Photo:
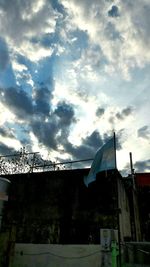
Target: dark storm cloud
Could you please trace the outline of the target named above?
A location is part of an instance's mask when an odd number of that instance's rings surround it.
[[[9,109],[10,110],[19,118],[25,118],[25,116],[30,115],[34,112],[33,111],[32,100],[31,99],[25,91],[20,88],[15,88],[11,87],[4,90],[5,89],[0,89],[1,96],[1,100]]]
[[[99,148],[103,145],[103,142],[101,137],[98,131],[94,131],[91,135],[86,137],[87,138],[83,140],[84,145],[91,147],[93,150],[93,151],[98,149]]]
[[[145,139],[149,140],[150,136],[150,130],[149,126],[146,125],[142,127],[143,128],[138,129],[138,137],[141,137]]]
[[[128,116],[132,114],[133,110],[133,108],[132,107],[128,107],[124,109],[120,112],[116,113],[116,115],[117,119],[122,120],[123,120]]]
[[[45,85],[44,87],[43,83],[41,87],[36,89],[34,93],[34,98],[33,98],[26,92],[20,87],[14,88],[16,87],[12,87],[4,89],[0,89],[1,99],[2,103],[10,109],[18,118],[23,118],[24,120],[27,116],[32,115],[36,116],[36,115],[40,116],[45,115],[43,116],[47,116],[49,115],[52,97],[53,97],[51,87],[49,90]]]
[[[4,128],[0,127],[0,135],[4,136],[2,137],[14,138],[15,137],[11,131],[10,128],[2,127]]]
[[[64,148],[66,152],[70,154],[73,158],[80,159],[94,158],[95,155],[98,149],[105,143],[104,141],[97,130],[95,130],[91,135],[86,137],[87,138],[82,139],[82,144],[79,146],[75,146],[67,141],[68,142],[64,143]]]
[[[122,148],[122,146],[123,140],[122,142],[124,131],[125,133],[125,129],[122,129],[118,131],[115,133],[115,135],[116,149],[119,150],[123,149]],[[114,134],[113,132],[110,136],[110,132],[109,134],[107,133],[105,133],[103,139],[104,144],[108,142],[108,140],[114,136]]]
[[[0,71],[6,70],[5,69],[7,66],[9,62],[9,54],[6,43],[5,42],[1,37],[0,40]]]
[[[74,122],[75,124],[76,120],[74,112],[73,106],[67,103],[63,102],[59,102],[56,109],[55,108],[54,115],[55,116],[58,126],[58,131],[59,133],[57,137],[57,143],[63,144],[67,142],[70,131],[70,127]]]
[[[34,95],[35,104],[34,111],[37,113],[42,113],[46,115],[48,115],[50,111],[50,102],[52,98],[52,94],[50,90],[46,87],[42,87],[40,88],[35,90],[35,97]]]
[[[16,153],[15,149],[12,148],[7,146],[4,144],[0,142],[0,155],[5,155],[3,156],[7,155],[11,155],[15,153]]]
[[[74,111],[72,106],[64,102],[59,102],[56,109],[55,109],[54,113],[57,117],[59,119],[59,123],[61,127],[69,125],[73,122],[75,122]]]
[[[79,146],[75,146],[66,140],[65,139],[63,145],[66,152],[70,154],[72,158],[74,158],[78,160],[81,159],[85,159],[94,158],[97,151],[99,149],[110,140],[113,136],[114,135],[107,134],[109,133],[104,134],[103,139],[102,137],[96,129],[92,134],[83,139],[82,140],[82,144]],[[116,149],[119,150],[122,148],[122,139],[121,139],[124,130],[123,129],[118,132],[117,131],[116,144]]]
[[[134,165],[135,172],[141,172],[150,171],[150,158],[149,160],[141,161],[137,161]]]
[[[112,7],[108,12],[108,16],[113,17],[119,17],[120,16],[118,7],[114,5]]]
[[[63,102],[59,102],[56,108],[53,113],[50,114],[46,121],[43,121],[43,117],[39,117],[37,120],[36,116],[31,122],[30,126],[35,136],[38,138],[39,142],[43,144],[49,148],[56,149],[59,144],[64,144],[62,143],[67,142],[67,140],[69,133],[70,127],[73,122],[75,122],[75,117],[73,107],[67,103]]]
[[[33,100],[25,91],[18,88],[9,88],[0,90],[2,102],[19,118],[24,119],[29,127],[29,131],[31,130],[38,139],[39,143],[44,144],[47,148],[57,149],[57,145],[63,143],[68,137],[71,124],[76,121],[74,111],[72,105],[65,102],[59,102],[54,112],[50,111],[50,103],[52,96],[51,90],[45,87],[40,87],[42,88],[37,89]],[[0,133],[3,135],[6,135],[6,131],[0,129]],[[25,139],[25,135],[23,138]]]
[[[89,147],[83,144],[77,147],[78,146],[75,146],[69,142],[66,142],[66,144],[64,146],[66,152],[70,154],[71,158],[73,158],[77,160],[91,158],[93,158],[94,154],[93,148],[92,150],[90,147]]]
[[[124,129],[119,129],[121,130],[117,131],[116,136],[116,148],[118,151],[122,149],[123,139],[124,132],[127,130]]]
[[[104,114],[105,110],[104,108],[98,108],[96,112],[96,116],[99,117],[100,117]]]
[[[133,110],[133,108],[131,107],[126,107],[128,108],[124,108],[121,112],[117,112],[116,114],[113,112],[111,112],[111,114],[108,120],[110,124],[111,124],[114,129],[116,124],[117,123],[116,120],[117,119],[121,121],[125,120],[128,116],[132,114]]]
[[[42,119],[40,120],[36,120],[32,122],[31,127],[34,134],[38,139],[39,143],[41,143],[45,145],[45,146],[49,148],[56,149],[57,147],[56,135],[57,135],[59,128],[58,130],[58,126],[54,119],[53,121],[50,120],[46,122],[43,122]]]

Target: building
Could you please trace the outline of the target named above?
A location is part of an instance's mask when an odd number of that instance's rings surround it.
[[[118,239],[123,242],[133,240],[134,237],[132,229],[132,223],[133,219],[131,200],[131,186],[130,190],[117,170],[111,170],[98,173],[94,182],[90,183],[88,187],[84,184],[84,177],[88,175],[90,169],[75,169],[73,170],[59,170],[55,171],[31,173],[8,175],[6,176],[11,182],[9,193],[9,199],[5,206],[3,216],[1,232],[9,232],[5,253],[7,253],[7,259],[11,258],[16,244],[40,244],[63,245],[79,244],[85,245],[89,244],[100,245],[101,240],[100,233],[100,229],[114,229],[118,230]]]
[[[9,200],[4,215],[3,226],[16,223],[16,242],[35,243],[42,243],[69,244],[76,243],[76,244],[100,243],[100,228],[106,228],[117,229],[120,221],[121,239],[131,239],[130,214],[130,208],[127,190],[124,185],[120,173],[116,170],[98,173],[96,181],[86,187],[84,183],[84,178],[88,173],[90,169],[79,169],[75,170],[66,170],[37,173],[33,173],[9,175],[9,179],[11,183],[9,195]]]
[[[136,173],[135,176],[135,181],[137,190],[139,210],[141,226],[142,236],[142,240],[145,241],[150,241],[150,173]]]

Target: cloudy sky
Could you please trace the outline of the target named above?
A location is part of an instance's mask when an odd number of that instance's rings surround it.
[[[24,146],[29,151],[38,151],[44,159],[60,162],[70,160],[93,158],[98,148],[102,146],[112,135],[115,130],[117,140],[117,161],[118,169],[130,172],[129,163],[129,152],[132,152],[134,167],[136,171],[150,171],[150,87],[150,0],[123,1],[115,0],[13,0],[0,0],[0,154],[4,155],[14,153]]]

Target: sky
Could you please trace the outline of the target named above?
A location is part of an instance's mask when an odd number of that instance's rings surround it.
[[[117,167],[121,172],[130,173],[129,152],[132,152],[133,165],[136,172],[150,172],[150,166],[150,87],[150,0],[123,1],[115,0],[6,0],[0,0],[0,155],[7,155],[17,152],[24,146],[28,152],[39,152],[42,158],[57,162],[94,158],[97,150],[110,139],[114,132],[116,133],[117,149]]]

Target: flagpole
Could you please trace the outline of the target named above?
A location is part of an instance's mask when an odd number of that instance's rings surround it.
[[[115,158],[115,169],[117,169],[117,165],[116,152],[116,135],[114,131],[114,137],[113,135],[114,143],[114,152],[115,156],[114,154]]]

